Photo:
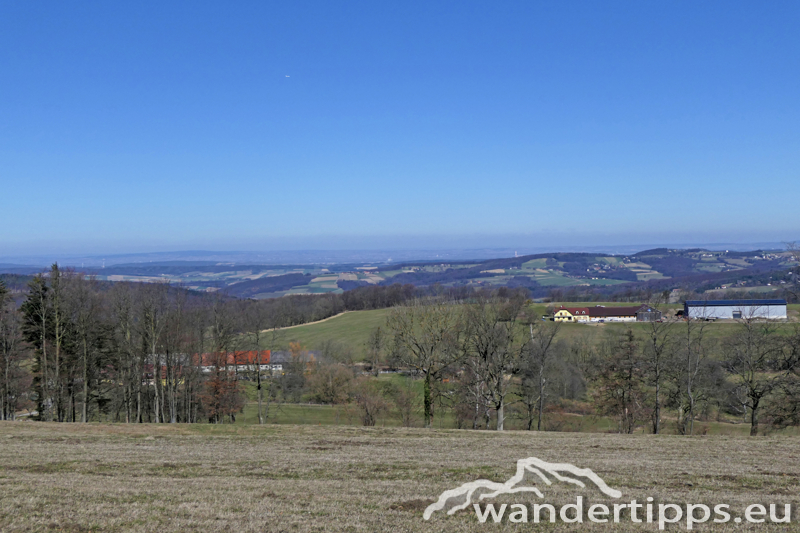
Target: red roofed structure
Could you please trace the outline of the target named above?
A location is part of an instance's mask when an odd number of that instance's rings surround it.
[[[244,371],[255,371],[258,365],[262,371],[270,371],[271,351],[269,350],[254,351],[215,352],[199,354],[195,354],[193,358],[194,364],[200,367],[205,374],[218,369],[222,369]]]
[[[642,304],[643,305],[630,306],[608,307],[604,306],[584,307],[576,307],[572,308],[561,306],[554,310],[553,320],[559,322],[623,322],[646,321],[661,321],[661,313],[649,306]]]

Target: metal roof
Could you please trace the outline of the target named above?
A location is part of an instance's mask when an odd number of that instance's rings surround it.
[[[615,317],[632,316],[636,315],[638,312],[646,310],[648,312],[652,312],[648,306],[643,304],[636,306],[612,307],[597,306],[588,309],[591,317],[604,317],[611,318]]]
[[[764,300],[711,300],[703,301],[697,300],[684,302],[688,306],[713,307],[718,306],[755,306],[778,305],[786,305],[787,301],[783,299],[766,299]]]

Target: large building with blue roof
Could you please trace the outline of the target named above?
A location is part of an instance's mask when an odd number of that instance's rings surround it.
[[[713,319],[751,319],[755,318],[768,319],[787,319],[787,301],[782,299],[765,299],[763,300],[704,300],[686,301],[684,307],[684,316],[690,318]]]

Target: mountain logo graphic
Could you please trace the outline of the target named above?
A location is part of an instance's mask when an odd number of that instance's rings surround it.
[[[528,492],[544,499],[544,495],[538,487],[522,483],[527,473],[534,474],[544,485],[551,486],[554,480],[573,484],[581,488],[585,488],[586,484],[578,478],[583,478],[590,481],[606,495],[613,498],[621,498],[621,492],[608,486],[604,481],[591,470],[587,468],[580,468],[568,463],[550,463],[535,457],[517,460],[516,474],[504,483],[481,479],[461,485],[460,487],[443,492],[436,502],[427,507],[423,515],[424,520],[429,520],[435,511],[444,510],[451,500],[456,500],[456,504],[447,510],[447,514],[451,515],[460,510],[466,509],[470,504],[488,498],[493,498],[503,494],[510,494]]]

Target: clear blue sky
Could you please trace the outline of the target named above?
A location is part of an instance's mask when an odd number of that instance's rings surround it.
[[[47,252],[104,253],[160,250],[500,246],[780,240],[800,239],[800,2],[532,2],[199,2],[71,2],[6,0],[0,6],[0,255]]]

